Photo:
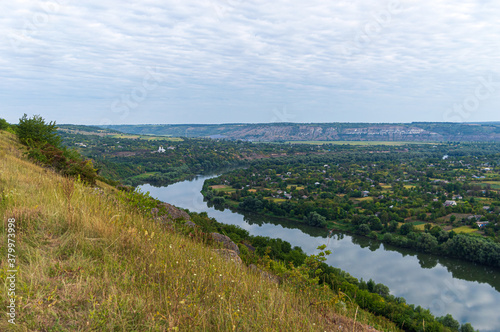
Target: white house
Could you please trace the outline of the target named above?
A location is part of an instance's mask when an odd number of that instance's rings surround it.
[[[159,147],[157,152],[160,153],[164,153],[166,150],[161,146]]]
[[[490,223],[487,221],[480,221],[475,223],[479,226],[477,227],[480,227],[481,228],[486,226]]]

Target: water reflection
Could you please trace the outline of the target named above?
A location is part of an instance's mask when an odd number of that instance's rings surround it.
[[[283,219],[266,217],[250,213],[242,214],[219,207],[208,207],[200,193],[204,180],[209,177],[198,177],[191,181],[186,181],[162,188],[157,188],[147,185],[141,186],[143,191],[149,191],[153,197],[196,212],[207,212],[210,217],[216,218],[219,222],[237,225],[249,231],[250,234],[280,238],[302,248],[308,254],[317,252],[316,247],[326,243],[333,254],[328,257],[327,263],[344,270],[357,278],[372,279],[389,287],[393,295],[406,298],[407,302],[429,308],[437,317],[450,313],[462,323],[471,322],[475,328],[483,332],[490,331],[500,331],[500,318],[497,311],[500,306],[500,269],[486,267],[450,258],[444,258],[422,253],[417,253],[412,250],[390,246],[368,238],[338,233],[329,238],[326,231],[305,225],[299,225]]]

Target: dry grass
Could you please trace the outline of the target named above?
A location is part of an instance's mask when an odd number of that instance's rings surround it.
[[[19,270],[17,282],[17,326],[11,326],[4,317],[0,322],[0,331],[333,331],[341,329],[352,331],[373,331],[367,327],[352,323],[356,308],[348,306],[340,310],[337,305],[318,304],[312,294],[300,293],[288,286],[271,283],[235,264],[226,262],[201,243],[166,229],[136,212],[118,199],[113,189],[100,184],[104,189],[97,190],[57,175],[21,159],[12,135],[0,132],[0,154],[7,152],[0,159],[0,213],[3,217],[0,245],[2,255],[6,255],[6,218],[15,218],[19,227],[16,234],[16,251]],[[355,318],[359,322],[376,321],[388,331],[398,330],[390,323],[360,310]],[[2,286],[1,301],[4,308],[8,301],[6,293],[6,260],[2,258],[0,265]]]

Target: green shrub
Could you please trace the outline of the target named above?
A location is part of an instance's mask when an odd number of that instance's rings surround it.
[[[95,184],[97,177],[97,172],[94,168],[92,161],[83,159],[77,151],[60,147],[60,137],[57,135],[55,122],[46,123],[44,119],[38,114],[29,119],[25,113],[16,128],[16,133],[21,143],[28,146],[27,156],[32,159],[40,163],[51,167],[65,175],[76,177],[83,181],[92,185]]]
[[[40,115],[35,115],[29,119],[25,113],[21,119],[20,117],[19,123],[16,128],[16,132],[20,142],[26,145],[31,146],[35,146],[49,144],[59,148],[61,139],[57,134],[57,127],[54,121],[47,123],[45,121]]]
[[[10,126],[9,124],[5,119],[1,118],[0,119],[0,130],[7,130]]]

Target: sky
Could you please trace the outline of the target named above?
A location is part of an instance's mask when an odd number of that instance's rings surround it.
[[[403,0],[375,1],[276,0],[272,1],[214,0],[152,0],[130,1],[104,0],[69,1],[12,0],[0,2],[0,117],[14,124],[24,114],[37,114],[61,124],[139,124],[313,122],[390,122],[436,121],[457,122],[500,121],[500,1]]]

